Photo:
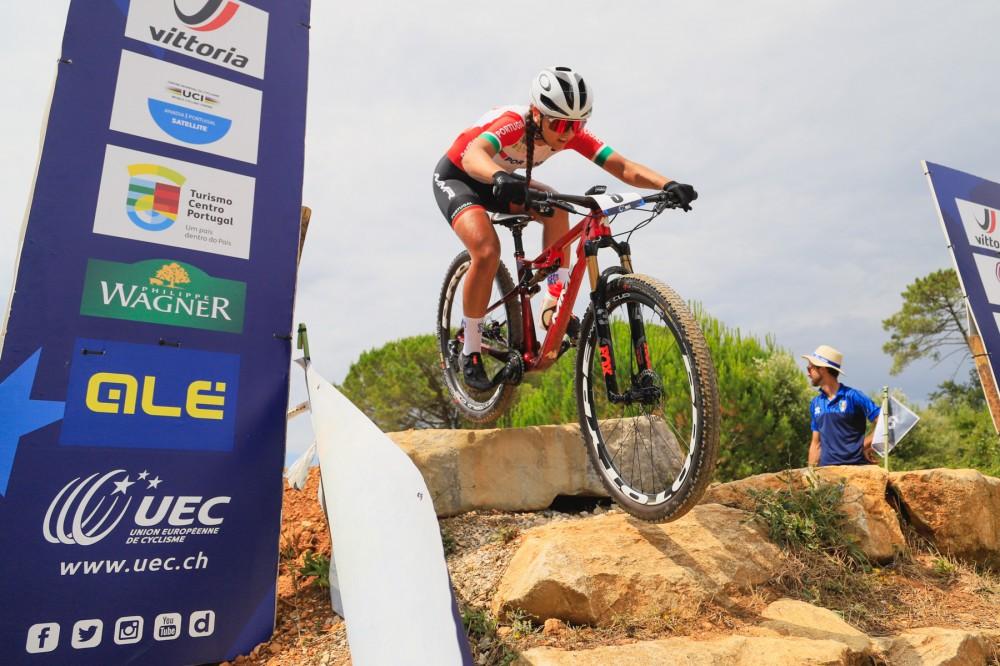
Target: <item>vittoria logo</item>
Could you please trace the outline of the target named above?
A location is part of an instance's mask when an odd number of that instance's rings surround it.
[[[189,14],[182,11],[178,4],[177,0],[174,0],[174,9],[179,19],[194,30],[199,31],[213,31],[225,25],[233,18],[240,7],[238,3],[231,0],[209,0],[196,12]]]
[[[246,286],[244,282],[215,278],[191,264],[163,259],[157,259],[128,264],[92,259],[88,261],[80,314],[93,316],[234,333],[241,333],[243,326]]]
[[[957,206],[970,246],[1000,251],[1000,235],[997,231],[997,221],[998,213],[997,209],[981,204],[960,199],[956,199]]]
[[[177,218],[181,189],[186,180],[181,174],[171,169],[153,164],[135,164],[128,167],[130,177],[126,207],[129,219],[137,226],[148,231],[162,231],[171,227]]]
[[[988,234],[993,234],[996,229],[997,223],[997,211],[989,208],[983,207],[982,217],[976,216],[974,218],[979,227],[984,230]]]
[[[268,14],[264,11],[236,0],[131,0],[126,31],[126,36],[263,79],[267,37]]]

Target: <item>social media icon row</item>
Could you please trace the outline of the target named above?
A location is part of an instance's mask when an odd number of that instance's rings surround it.
[[[61,627],[57,622],[32,624],[27,633],[26,650],[30,654],[52,652],[59,646]],[[79,620],[73,625],[70,642],[74,649],[94,648],[101,644],[104,632],[104,622],[99,619]],[[112,636],[114,644],[127,645],[140,642],[144,635],[144,618],[140,616],[128,616],[117,619]],[[182,617],[180,613],[162,613],[154,619],[151,635],[154,640],[167,641],[179,638],[182,631]],[[215,612],[210,610],[192,612],[188,620],[188,635],[195,638],[206,637],[214,634],[215,624]]]

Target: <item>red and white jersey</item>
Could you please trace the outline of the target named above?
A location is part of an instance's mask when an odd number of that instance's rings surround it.
[[[474,126],[462,132],[453,143],[446,155],[457,168],[462,169],[462,159],[469,145],[477,138],[481,136],[487,139],[497,151],[493,159],[499,167],[509,172],[527,167],[527,147],[525,139],[525,119],[529,111],[529,106],[507,106],[493,109],[478,120]],[[554,149],[546,144],[534,145],[533,161],[536,167],[554,154],[565,149],[572,149],[601,166],[614,151],[585,127],[560,149]]]

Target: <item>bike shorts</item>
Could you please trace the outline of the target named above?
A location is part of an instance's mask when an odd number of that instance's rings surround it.
[[[446,155],[437,164],[433,177],[434,196],[438,206],[450,226],[454,224],[459,215],[470,207],[479,206],[491,212],[510,213],[510,201],[505,197],[494,197],[492,184],[481,183],[453,164]]]

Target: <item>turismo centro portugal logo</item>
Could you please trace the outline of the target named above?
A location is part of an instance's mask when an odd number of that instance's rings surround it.
[[[88,259],[80,313],[85,315],[241,334],[243,327],[246,285],[242,282],[213,277],[191,264],[165,259],[155,259],[129,264],[93,259]]]
[[[152,164],[135,164],[128,167],[130,178],[126,207],[129,219],[137,226],[148,231],[162,231],[171,227],[177,218],[181,191],[181,187],[187,179],[179,173],[169,168]]]

